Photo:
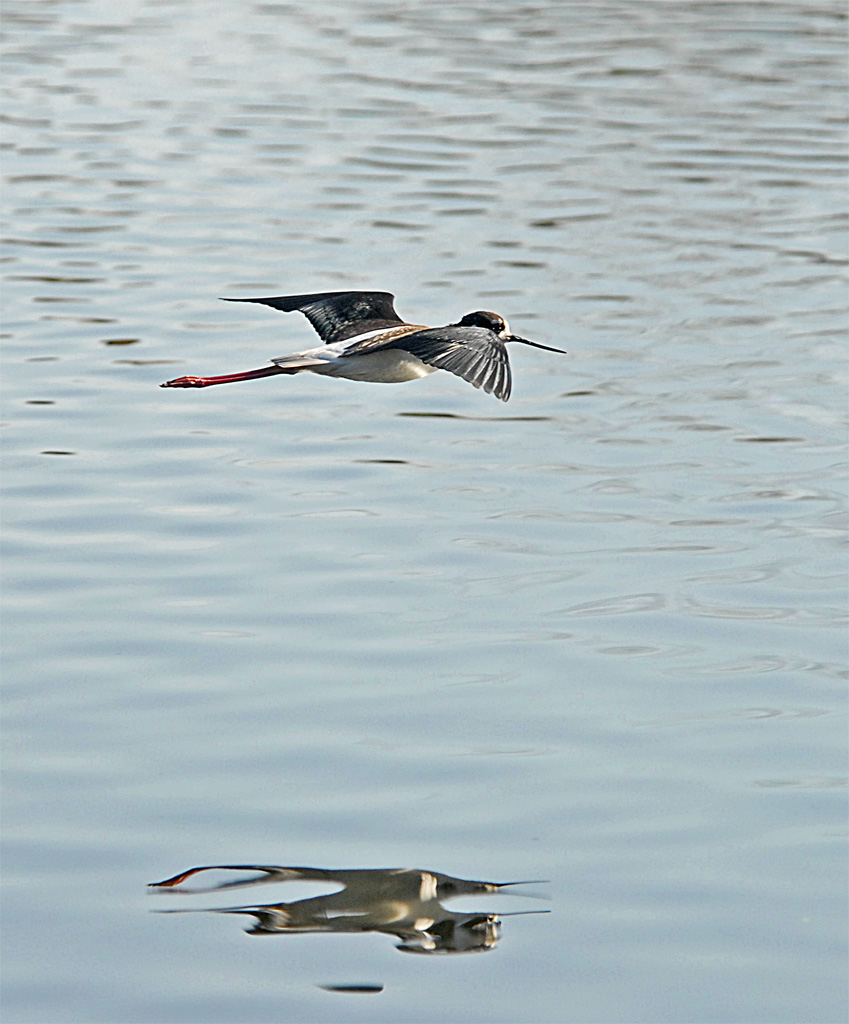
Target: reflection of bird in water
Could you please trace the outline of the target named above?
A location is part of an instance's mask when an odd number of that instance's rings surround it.
[[[362,381],[394,383],[412,380],[442,368],[507,402],[511,392],[511,374],[505,342],[517,342],[554,352],[564,351],[513,335],[506,321],[494,312],[478,311],[465,315],[459,322],[435,329],[403,322],[394,310],[392,293],[358,291],[226,300],[262,303],[287,312],[303,311],[325,345],[274,359],[270,367],[213,377],[180,377],[161,384],[166,388],[198,388],[274,375],[307,372]]]
[[[494,893],[509,887],[530,882],[490,883],[460,879],[439,873],[410,869],[368,869],[328,870],[313,868],[246,865],[225,865],[194,868],[150,887],[185,892],[213,892],[272,882],[299,881],[334,883],[343,886],[339,891],[293,902],[217,909],[210,912],[252,915],[257,922],[247,931],[252,934],[380,932],[396,936],[400,941],[397,948],[408,952],[431,953],[451,953],[483,951],[493,948],[500,937],[501,915],[451,912],[441,905],[441,900]],[[210,870],[260,872],[262,876],[218,884],[208,889],[182,890],[175,889],[193,875]]]

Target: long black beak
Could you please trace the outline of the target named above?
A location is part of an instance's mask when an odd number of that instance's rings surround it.
[[[564,350],[532,341],[513,335],[505,340],[512,342],[517,342],[541,349],[562,354],[568,354],[566,350]]]

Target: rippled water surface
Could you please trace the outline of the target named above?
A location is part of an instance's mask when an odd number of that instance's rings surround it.
[[[5,783],[4,1021],[13,1022],[780,1022],[830,1024],[846,1015],[845,601],[842,348],[845,335],[845,4],[836,2],[381,2],[240,3],[235,0],[9,0],[5,5],[4,259]],[[480,307],[504,314],[517,334],[570,350],[567,357],[513,345],[514,396],[506,406],[445,372],[395,387],[298,375],[185,393],[156,387],[167,378],[247,369],[315,342],[304,318],[216,298],[352,288],[392,290],[402,317],[440,325]],[[404,955],[390,932],[246,936],[244,916],[150,911],[278,903],[312,894],[303,882],[238,893],[146,893],[145,884],[203,864],[422,869],[465,879],[550,881],[457,903],[459,911],[502,915],[501,940],[482,955]],[[408,893],[416,936],[438,927]]]

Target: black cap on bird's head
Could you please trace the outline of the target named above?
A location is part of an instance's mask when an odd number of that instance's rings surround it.
[[[462,317],[457,326],[467,326],[478,327],[490,330],[499,335],[509,334],[509,326],[504,318],[495,313],[487,311],[475,311]]]
[[[479,327],[492,331],[504,342],[518,342],[534,347],[563,354],[567,354],[565,350],[560,349],[534,342],[511,333],[509,325],[505,319],[498,314],[488,311],[476,311],[463,316],[457,326]]]

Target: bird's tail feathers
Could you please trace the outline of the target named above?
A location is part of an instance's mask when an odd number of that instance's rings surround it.
[[[272,359],[271,362],[280,370],[278,372],[292,374],[313,369],[327,365],[327,360],[323,360],[296,354]]]

